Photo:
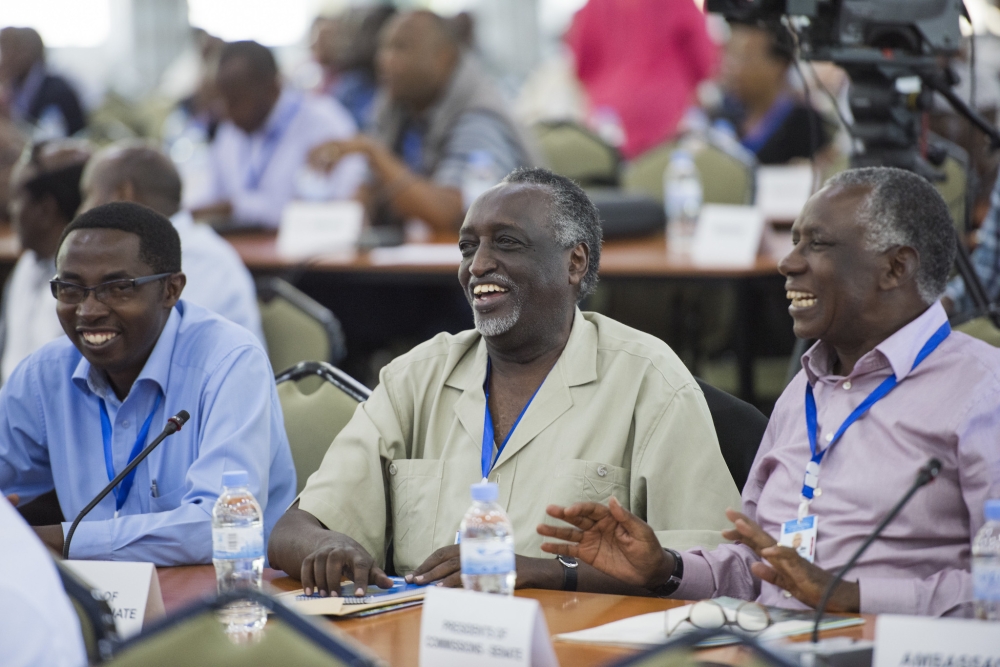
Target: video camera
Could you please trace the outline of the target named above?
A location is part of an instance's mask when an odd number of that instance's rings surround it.
[[[792,29],[797,36],[800,57],[807,60],[831,61],[844,69],[850,77],[849,102],[854,121],[850,131],[864,148],[852,155],[852,166],[888,165],[912,170],[931,180],[942,180],[934,165],[940,165],[946,156],[922,146],[923,113],[933,108],[933,91],[941,92],[953,105],[956,98],[952,90],[958,79],[948,66],[948,60],[958,53],[961,43],[959,16],[965,11],[961,0],[707,0],[706,9],[735,22],[751,22],[775,30]]]

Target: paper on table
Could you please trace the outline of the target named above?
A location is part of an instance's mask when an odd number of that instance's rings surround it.
[[[365,598],[366,602],[360,602],[360,598],[329,596],[331,597],[305,597],[302,589],[278,594],[276,598],[284,604],[305,615],[349,616],[365,611],[396,605],[405,602],[416,602],[424,598],[427,586],[408,585],[401,579],[394,577],[394,589],[385,590],[369,585],[369,593]]]
[[[679,636],[695,629],[685,619],[692,604],[664,611],[655,612],[620,620],[590,629],[556,635],[555,640],[580,643],[610,645],[641,649],[663,644],[667,640],[666,627],[676,628],[671,636]],[[804,619],[780,620],[756,637],[764,641],[799,635],[811,632],[813,623]],[[821,629],[833,629],[863,624],[864,620],[859,617],[828,617],[821,625]],[[730,620],[735,619],[735,606],[743,602],[730,598],[718,598],[718,602],[724,607]],[[709,640],[701,645],[715,646],[730,643],[730,640]],[[784,616],[783,610],[770,610],[773,616]]]
[[[462,257],[457,244],[449,243],[447,244],[405,244],[400,246],[376,248],[371,251],[369,255],[372,264],[378,266],[399,265],[456,266],[461,263]]]

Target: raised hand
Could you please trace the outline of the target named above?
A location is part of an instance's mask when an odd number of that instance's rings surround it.
[[[546,509],[546,513],[569,524],[573,527],[538,525],[537,532],[543,536],[563,540],[563,543],[545,542],[541,548],[548,553],[565,555],[580,559],[605,573],[631,585],[652,588],[666,581],[673,569],[673,557],[664,551],[650,526],[623,507],[612,497],[608,506],[592,502],[578,503],[567,508],[552,505]]]
[[[794,548],[777,545],[777,541],[745,515],[730,508],[727,512],[727,518],[734,523],[734,528],[723,532],[725,539],[741,542],[752,549],[758,556],[766,561],[752,564],[751,571],[755,576],[788,592],[795,598],[812,607],[817,606],[825,589],[832,578],[831,574],[801,557]],[[857,613],[860,609],[860,590],[857,582],[841,582],[835,590],[828,605],[828,611]]]

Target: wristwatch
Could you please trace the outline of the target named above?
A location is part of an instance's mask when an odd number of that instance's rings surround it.
[[[670,554],[674,559],[675,563],[674,568],[667,582],[657,587],[649,590],[657,597],[664,598],[669,596],[676,592],[680,585],[683,574],[683,561],[681,556],[677,551],[664,547],[664,551]]]
[[[576,591],[578,583],[578,572],[579,562],[574,558],[562,555],[558,555],[554,558],[563,566],[563,581],[562,590],[567,591]]]

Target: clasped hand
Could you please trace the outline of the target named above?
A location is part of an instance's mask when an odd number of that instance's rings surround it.
[[[546,513],[571,525],[567,526],[538,525],[537,531],[542,535],[564,541],[560,543],[547,542],[542,545],[542,551],[575,557],[614,577],[631,584],[653,589],[665,583],[674,569],[673,557],[662,548],[652,528],[612,498],[608,506],[591,502],[579,503],[569,507],[549,506]],[[741,543],[752,549],[761,561],[751,564],[751,572],[755,577],[779,587],[809,606],[817,606],[832,575],[804,559],[792,548],[778,545],[775,539],[747,516],[730,508],[726,513],[734,527],[721,533],[725,539]],[[840,582],[827,606],[830,611],[858,612],[860,597],[858,583]]]

